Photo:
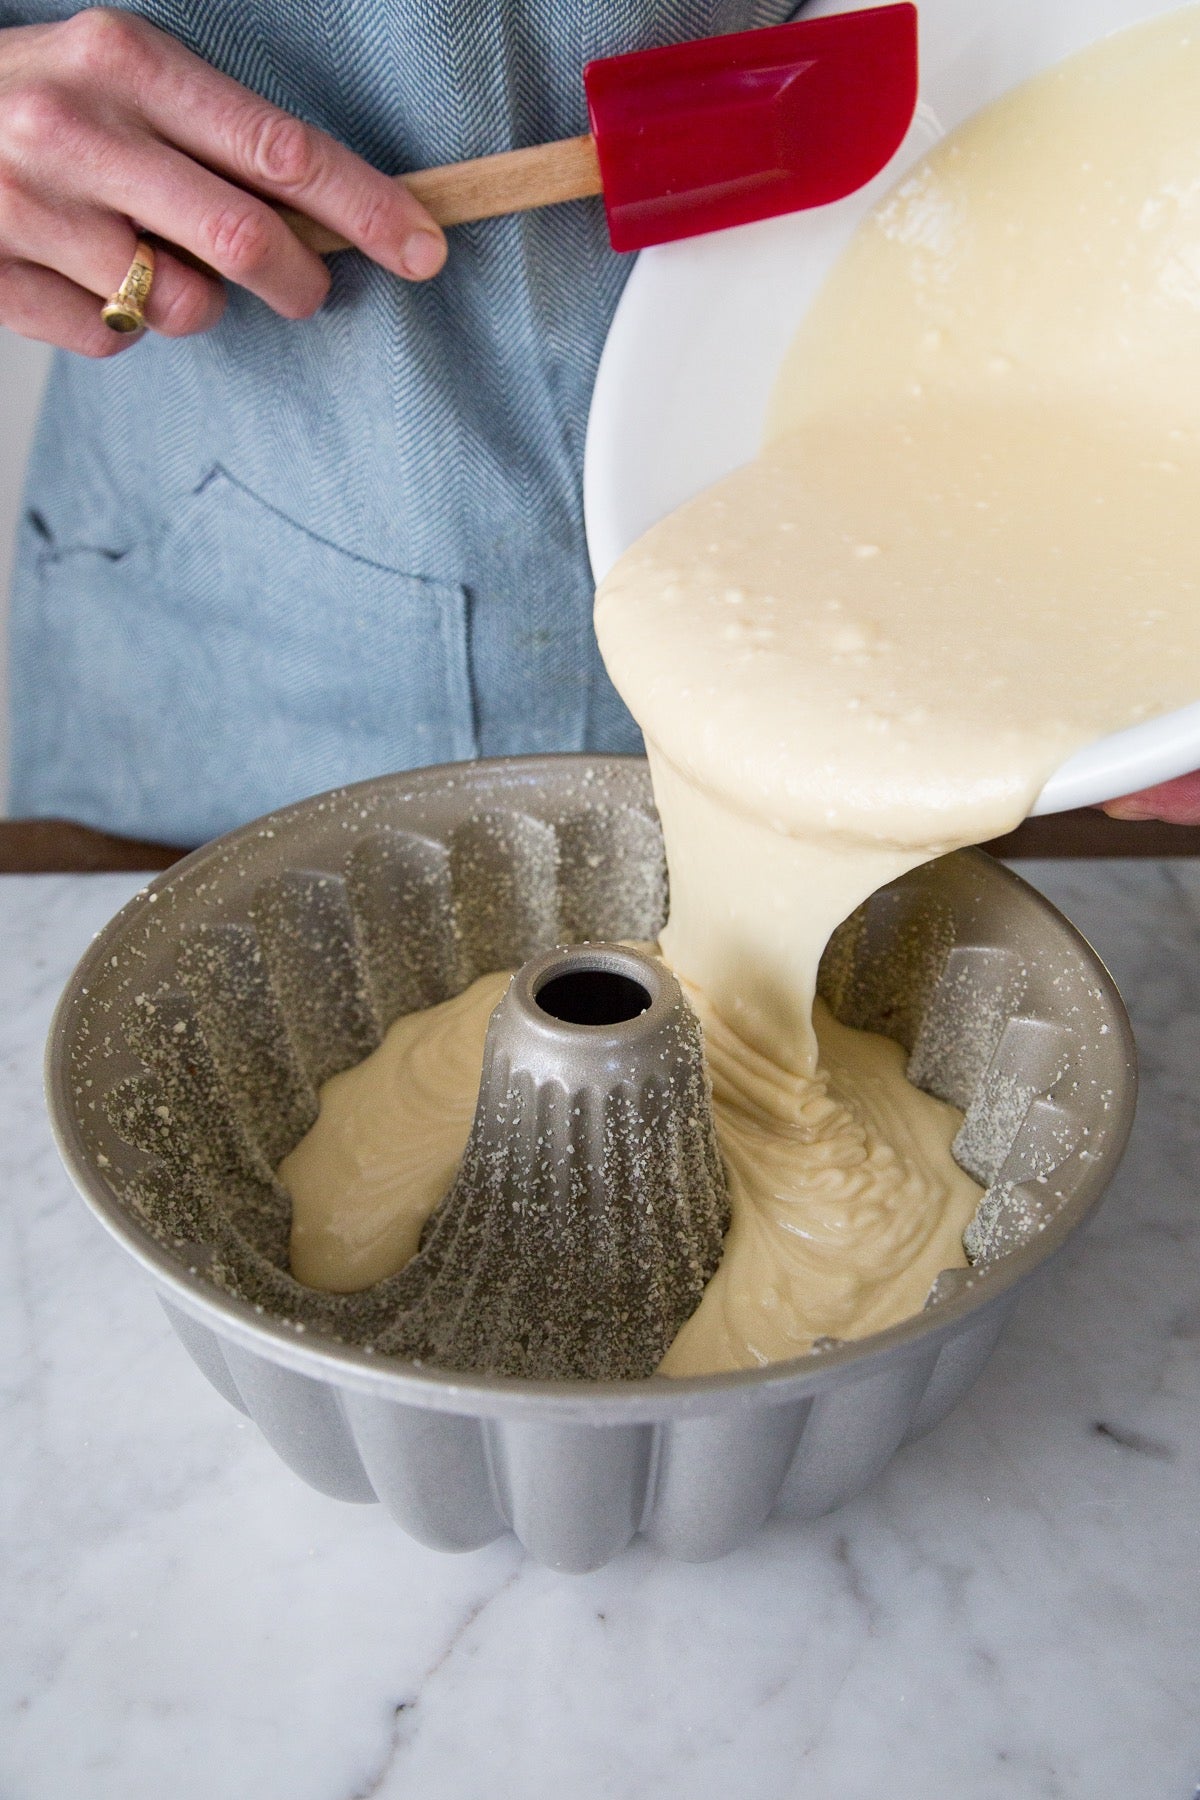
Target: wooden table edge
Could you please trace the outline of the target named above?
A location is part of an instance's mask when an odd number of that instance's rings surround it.
[[[114,836],[65,819],[18,819],[0,821],[0,874],[154,873],[165,869],[188,853],[187,848]],[[1029,819],[1013,832],[983,846],[993,855],[1012,860],[1063,858],[1200,857],[1200,826],[1171,825],[1158,821],[1115,820],[1090,809]]]

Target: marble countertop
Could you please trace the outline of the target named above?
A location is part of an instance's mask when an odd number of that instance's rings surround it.
[[[714,1565],[672,1565],[640,1545],[600,1573],[565,1578],[526,1562],[511,1542],[452,1559],[411,1544],[378,1509],[339,1505],[306,1489],[194,1370],[174,1340],[148,1283],[90,1219],[59,1165],[41,1104],[40,1051],[56,996],[89,936],[139,884],[130,876],[0,878],[2,1251],[0,1794],[7,1800],[573,1800],[1025,1800],[1195,1800],[1200,1768],[1200,862],[1030,863],[1021,868],[1083,928],[1112,967],[1133,1014],[1144,1069],[1135,1142],[1105,1206],[1028,1296],[974,1393],[934,1434],[900,1455],[870,1493],[812,1527],[769,1526],[751,1546]]]

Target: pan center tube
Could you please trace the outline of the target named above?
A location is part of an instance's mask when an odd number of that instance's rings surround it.
[[[718,1267],[729,1219],[726,1175],[717,1144],[701,1028],[673,973],[658,960],[619,944],[586,944],[544,952],[516,971],[489,1020],[473,1125],[450,1190],[424,1226],[416,1255],[391,1280],[396,1312],[386,1334],[386,1351],[445,1368],[548,1380],[641,1378],[654,1373]]]
[[[640,980],[611,968],[594,966],[567,953],[563,960],[569,963],[557,974],[551,973],[535,991],[534,998],[538,1007],[550,1017],[564,1023],[593,1027],[616,1025],[630,1021],[644,1013],[652,1004],[652,996]]]

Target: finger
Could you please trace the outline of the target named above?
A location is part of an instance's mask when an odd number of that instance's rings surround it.
[[[156,242],[154,280],[144,310],[148,328],[163,337],[176,338],[204,333],[218,324],[226,308],[227,294],[223,284],[181,260]],[[106,290],[105,298],[119,286],[128,270],[127,264],[113,287]]]
[[[26,190],[0,187],[0,234],[12,258],[52,269],[103,300],[117,290],[127,274],[135,254],[137,238],[127,219],[92,207],[54,206]],[[149,328],[166,336],[179,337],[207,330],[218,321],[224,310],[225,296],[222,284],[163,250],[156,250],[155,273],[144,314]]]
[[[172,39],[156,33],[139,46],[134,60],[136,93],[143,117],[164,139],[261,194],[299,210],[331,228],[396,275],[425,280],[441,268],[446,253],[445,236],[422,205],[403,187],[324,133],[273,106],[197,58]]]
[[[180,247],[227,279],[251,291],[285,318],[306,318],[316,311],[328,292],[330,277],[326,265],[300,242],[268,204],[222,179],[167,144],[149,136],[105,145],[103,166],[95,181],[97,198],[115,212],[137,220],[141,228]]]
[[[1174,824],[1200,825],[1200,771],[1104,803],[1102,810],[1115,818],[1131,820],[1160,820]]]
[[[93,358],[106,358],[139,341],[137,336],[121,336],[109,330],[101,321],[95,296],[51,270],[26,263],[0,263],[0,322],[19,335]]]

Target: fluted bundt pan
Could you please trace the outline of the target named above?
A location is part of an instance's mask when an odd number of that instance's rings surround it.
[[[572,1571],[600,1566],[640,1531],[676,1557],[711,1558],[742,1542],[770,1513],[809,1519],[847,1500],[873,1480],[898,1446],[937,1423],[976,1379],[1025,1280],[1082,1221],[1113,1174],[1131,1124],[1136,1079],[1128,1020],[1105,969],[1070,924],[1020,880],[976,851],[946,857],[885,888],[840,929],[823,962],[821,990],[837,1017],[900,1041],[914,1081],[965,1110],[955,1155],[987,1190],[966,1238],[972,1266],[940,1275],[921,1314],[885,1332],[759,1369],[689,1379],[543,1380],[446,1372],[380,1348],[404,1272],[357,1295],[319,1294],[288,1273],[289,1204],[272,1171],[314,1120],[320,1083],[368,1054],[394,1017],[453,995],[482,972],[521,965],[558,944],[653,940],[666,912],[662,847],[645,764],[623,758],[549,757],[455,766],[387,777],[291,806],[192,855],[134,898],[92,945],[64,994],[48,1045],[51,1115],[69,1171],[104,1224],[152,1275],[177,1333],[210,1382],[255,1421],[289,1466],[326,1494],[383,1504],[420,1541],[446,1550],[470,1550],[511,1529],[540,1561]]]

